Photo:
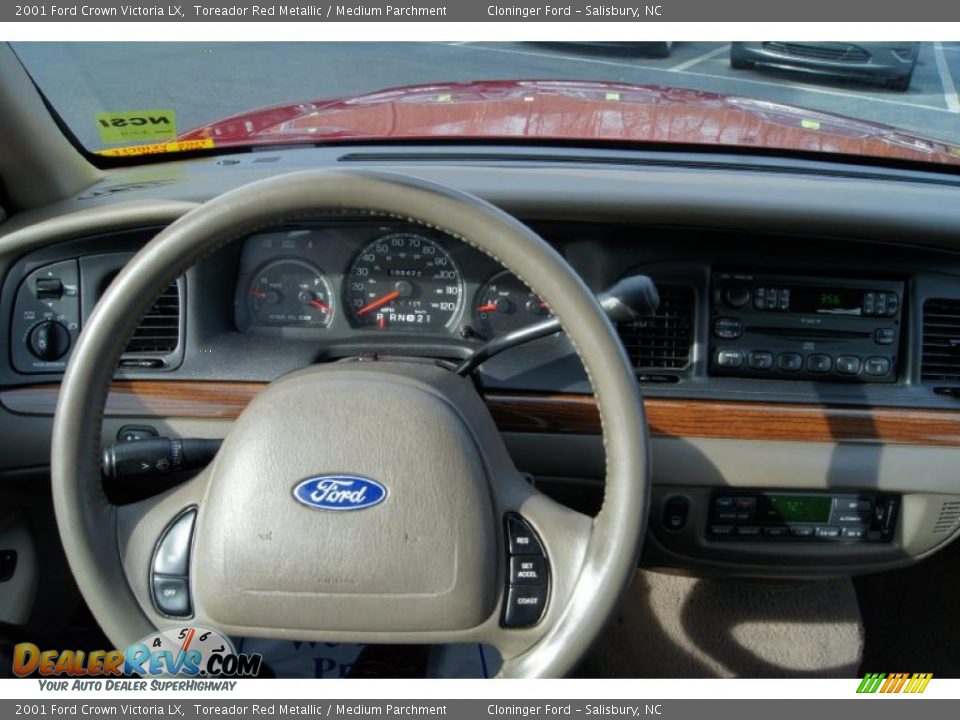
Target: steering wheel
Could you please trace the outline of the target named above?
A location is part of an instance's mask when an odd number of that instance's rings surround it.
[[[360,171],[304,171],[260,181],[223,194],[179,218],[135,255],[106,291],[81,334],[63,380],[53,428],[52,489],[59,532],[75,579],[96,620],[116,647],[124,648],[161,628],[189,624],[211,627],[229,635],[366,643],[487,643],[499,648],[503,661],[500,677],[560,677],[572,669],[601,631],[634,573],[645,526],[649,488],[647,425],[634,373],[616,333],[590,290],[557,252],[531,230],[502,211],[470,195],[406,176]],[[607,458],[604,507],[592,518],[566,508],[535,490],[516,469],[485,405],[471,381],[431,363],[388,361],[323,364],[282,376],[257,395],[232,426],[215,460],[193,479],[155,498],[115,507],[103,493],[99,457],[103,411],[115,365],[141,317],[175,277],[221,246],[269,226],[340,213],[403,220],[442,231],[487,253],[520,278],[549,304],[580,356],[595,393]],[[189,558],[190,621],[166,618],[152,602],[151,575],[157,543],[171,523],[188,508],[196,508]],[[522,627],[506,626],[503,607],[511,595],[509,517],[522,518],[520,527],[545,553],[549,585],[540,612]],[[356,512],[319,511],[296,500],[293,489],[305,479],[336,472],[375,481],[386,496],[378,505]]]

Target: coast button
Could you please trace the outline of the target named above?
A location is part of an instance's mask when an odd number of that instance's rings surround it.
[[[503,625],[512,628],[532,626],[539,622],[544,610],[546,599],[546,586],[522,586],[513,586],[508,589],[508,598],[504,612]]]

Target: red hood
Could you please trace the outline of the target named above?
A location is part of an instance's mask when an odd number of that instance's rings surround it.
[[[847,154],[928,162],[960,164],[960,147],[902,132],[889,126],[775,103],[700,91],[646,85],[569,81],[501,81],[411,86],[352,97],[314,101],[255,110],[221,120],[182,135],[179,140],[213,139],[216,146],[316,142],[344,139],[437,139],[518,138],[723,145]]]

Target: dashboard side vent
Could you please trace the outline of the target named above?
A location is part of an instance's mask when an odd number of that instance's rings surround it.
[[[174,281],[157,299],[143,319],[131,339],[126,349],[125,353],[151,353],[168,354],[177,349],[179,342],[180,310],[180,296],[178,283]]]
[[[937,520],[933,532],[937,534],[944,534],[953,531],[960,522],[960,502],[951,501],[943,503]]]
[[[923,336],[921,373],[923,381],[946,382],[960,382],[960,300],[936,299],[927,299],[923,307]]]
[[[638,370],[684,370],[690,365],[694,320],[694,293],[692,287],[677,285],[658,285],[660,304],[654,316],[632,323],[622,323],[618,328],[621,339],[632,362]]]

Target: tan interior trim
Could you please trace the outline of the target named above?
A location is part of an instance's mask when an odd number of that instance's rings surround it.
[[[942,446],[960,446],[960,413],[922,409],[837,407],[809,404],[755,403],[679,399],[645,398],[645,403],[650,430],[653,436],[820,442],[847,442]],[[105,414],[116,417],[174,417],[208,419],[234,419],[265,384],[252,382],[159,381],[125,381],[113,383]],[[522,432],[599,434],[600,430],[595,401],[590,395],[488,392],[485,399],[501,431]],[[53,415],[60,385],[50,383],[0,390],[0,403],[11,412],[30,415]]]

